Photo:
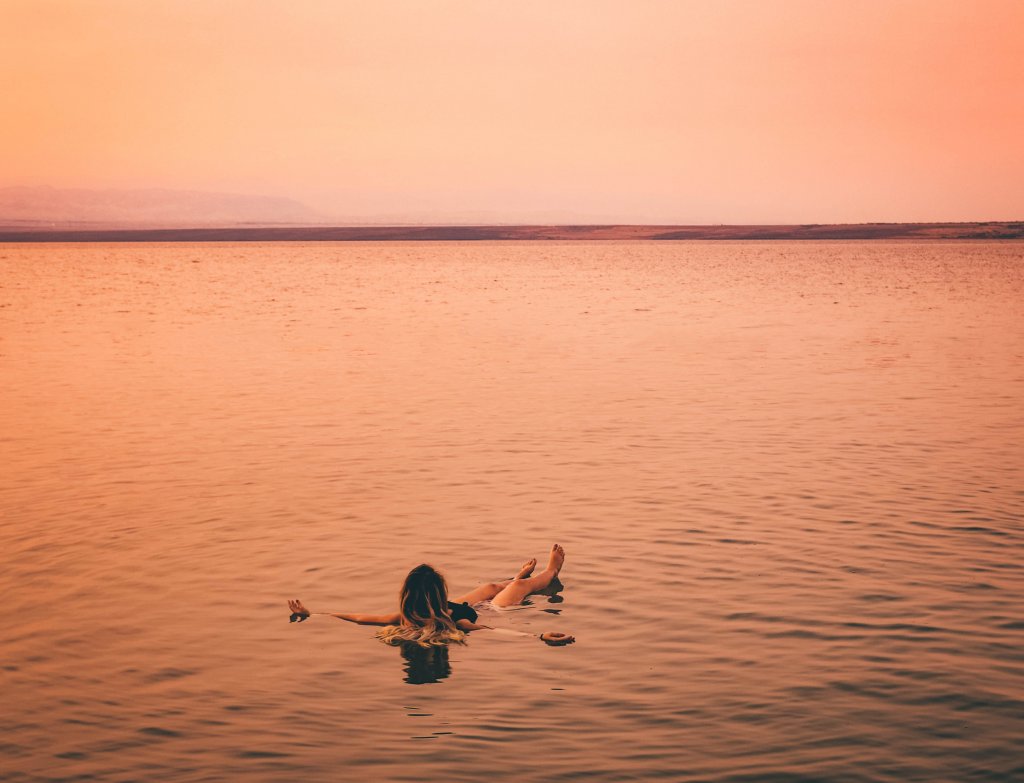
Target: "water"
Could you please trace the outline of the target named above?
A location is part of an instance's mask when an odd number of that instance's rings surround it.
[[[462,781],[1003,781],[1024,779],[1024,245],[1016,243],[535,243],[434,244],[0,245],[0,380],[2,384],[0,778],[10,781],[429,780]],[[290,626],[285,599],[299,596],[314,610],[392,611],[404,572],[424,560],[444,570],[455,593],[512,573],[527,556],[542,556],[555,540],[568,550],[561,594],[483,620],[509,629],[574,632],[579,642],[566,648],[483,633],[433,657],[383,646],[370,629],[324,618]]]

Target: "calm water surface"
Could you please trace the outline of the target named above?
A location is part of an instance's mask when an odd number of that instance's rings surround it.
[[[829,243],[0,245],[0,595],[0,778],[9,781],[569,781],[1024,781],[1024,244]],[[430,657],[381,645],[370,629],[323,618],[289,626],[285,598],[300,597],[315,610],[391,611],[403,574],[423,560],[442,568],[455,592],[510,574],[528,556],[541,556],[555,540],[567,548],[563,593],[484,620],[510,629],[572,631],[580,641],[567,649],[478,632],[466,644]]]

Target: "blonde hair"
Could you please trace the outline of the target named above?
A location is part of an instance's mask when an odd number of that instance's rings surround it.
[[[429,565],[421,564],[410,571],[400,591],[399,612],[402,620],[399,625],[386,626],[378,632],[377,637],[389,644],[397,645],[403,642],[413,642],[424,647],[443,645],[449,643],[462,643],[466,635],[457,628],[451,616],[448,601],[447,585],[442,575]]]

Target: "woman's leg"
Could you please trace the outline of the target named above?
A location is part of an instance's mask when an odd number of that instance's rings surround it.
[[[492,599],[509,585],[515,582],[530,577],[538,562],[533,558],[524,563],[519,572],[513,579],[483,584],[463,596],[449,599],[456,603],[467,603],[471,605]]]
[[[501,591],[492,597],[492,602],[495,606],[504,607],[520,604],[530,594],[542,590],[547,587],[558,574],[564,562],[565,555],[563,548],[556,543],[552,548],[548,564],[544,571],[537,575],[514,580],[506,584]]]

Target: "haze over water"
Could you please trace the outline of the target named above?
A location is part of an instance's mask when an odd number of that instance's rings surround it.
[[[1024,245],[1017,243],[612,243],[21,245],[0,246],[1,461],[0,778],[11,781],[162,780],[1012,781],[1024,778],[1024,317]],[[381,645],[371,629],[322,618],[290,626],[284,600],[299,596],[314,610],[391,611],[404,573],[424,560],[445,571],[454,594],[507,575],[557,541],[567,548],[563,593],[512,612],[482,611],[482,621],[509,629],[570,631],[579,641],[566,649],[476,632],[464,646],[430,657]]]

